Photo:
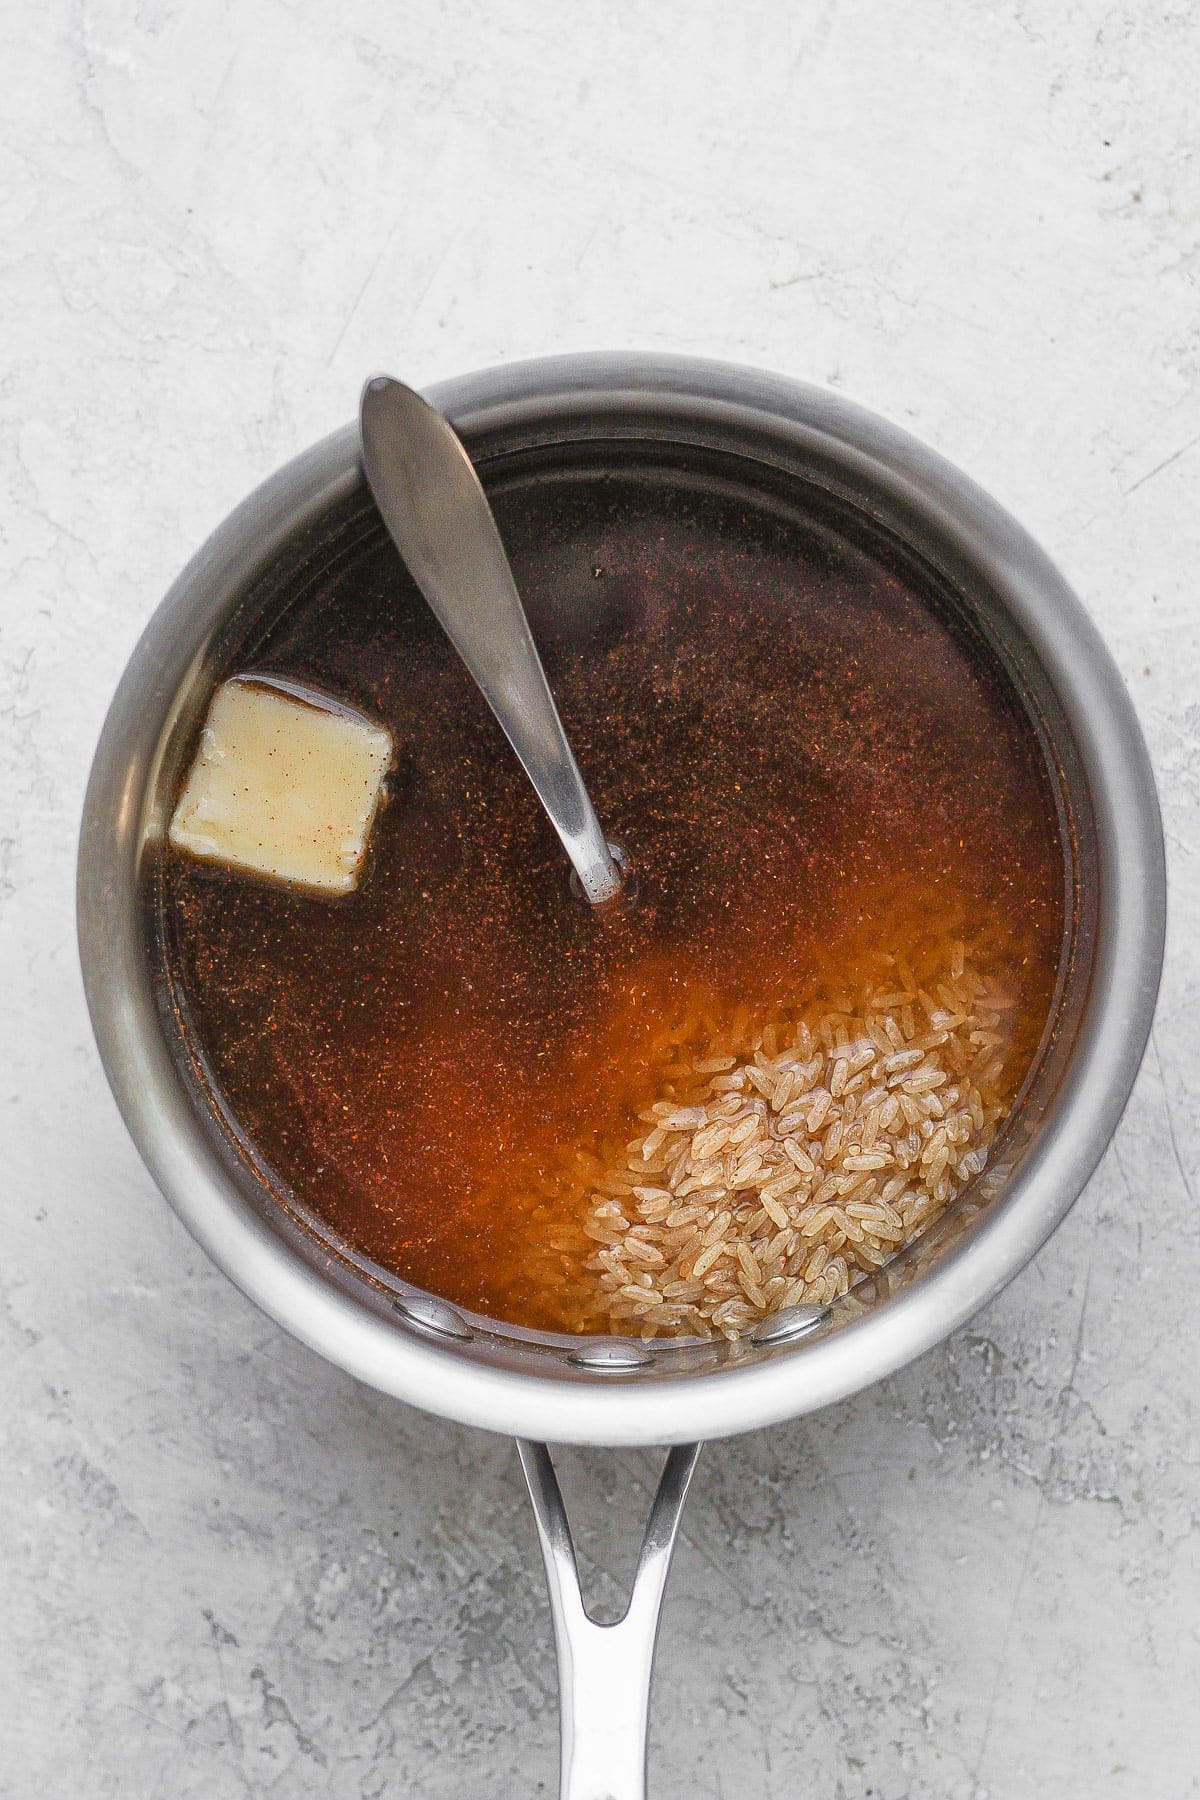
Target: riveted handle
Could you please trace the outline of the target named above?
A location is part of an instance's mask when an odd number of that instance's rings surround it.
[[[644,1800],[646,1789],[647,1724],[652,1667],[665,1586],[681,1516],[701,1448],[700,1443],[671,1448],[651,1510],[626,1611],[614,1624],[598,1624],[587,1612],[582,1595],[573,1538],[550,1453],[544,1444],[518,1439],[518,1448],[534,1511],[550,1597],[559,1674],[561,1745],[560,1800]]]

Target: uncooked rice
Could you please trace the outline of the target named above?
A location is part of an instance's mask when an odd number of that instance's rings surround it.
[[[636,1334],[737,1338],[773,1312],[799,1303],[829,1304],[875,1271],[932,1224],[982,1169],[1007,1106],[1005,1059],[1014,1002],[995,977],[981,974],[958,939],[917,979],[903,956],[889,957],[887,971],[832,1007],[827,1002],[751,1024],[739,1016],[720,1037],[680,1054],[656,1100],[638,1115],[642,1132],[588,1184],[584,1229],[592,1243],[578,1328]]]

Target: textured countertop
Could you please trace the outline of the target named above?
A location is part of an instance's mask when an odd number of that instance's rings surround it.
[[[1161,1800],[1200,1792],[1200,1596],[1196,1293],[1200,1280],[1200,904],[1200,165],[1195,94],[1200,16],[1190,0],[1030,5],[881,0],[656,6],[195,0],[52,0],[7,14],[0,158],[0,793],[0,1096],[6,1120],[0,1277],[0,1793],[8,1800],[208,1800],[549,1795],[555,1791],[556,1709],[548,1610],[514,1450],[363,1391],[263,1320],[207,1263],[157,1197],[111,1105],[85,1019],[72,930],[73,840],[89,757],[112,688],[142,625],[177,569],[235,501],[288,457],[351,415],[363,374],[384,365],[419,383],[496,360],[569,348],[634,346],[727,356],[825,382],[896,419],[961,465],[1025,521],[1076,584],[1116,656],[1144,723],[1161,788],[1173,887],[1169,954],[1155,1033],[1124,1125],[1084,1197],[1045,1252],[972,1327],[880,1388],[814,1419],[712,1447],[702,1461],[671,1582],[653,1709],[653,1795],[970,1800]],[[657,1459],[599,1452],[563,1458],[599,1590],[615,1595]]]

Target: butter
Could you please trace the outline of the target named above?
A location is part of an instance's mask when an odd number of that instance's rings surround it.
[[[191,770],[170,822],[168,840],[177,849],[204,860],[327,896],[345,895],[356,887],[393,749],[390,732],[326,696],[287,682],[238,677],[226,682],[213,697]]]

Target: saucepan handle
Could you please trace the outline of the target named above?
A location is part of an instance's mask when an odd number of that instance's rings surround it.
[[[649,1518],[627,1610],[615,1624],[599,1624],[588,1614],[583,1601],[573,1538],[549,1450],[544,1444],[518,1439],[518,1449],[534,1509],[549,1593],[559,1672],[561,1744],[560,1800],[644,1800],[646,1785],[647,1725],[652,1665],[667,1574],[686,1497],[702,1445],[675,1446],[669,1452]]]

